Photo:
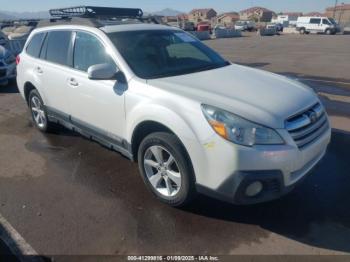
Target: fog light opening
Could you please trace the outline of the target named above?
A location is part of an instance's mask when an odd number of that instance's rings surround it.
[[[261,193],[263,189],[263,185],[260,181],[256,181],[252,183],[246,188],[245,194],[249,197],[254,197]]]

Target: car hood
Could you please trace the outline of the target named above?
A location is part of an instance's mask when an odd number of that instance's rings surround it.
[[[318,102],[318,98],[311,89],[303,84],[285,77],[265,71],[243,66],[233,64],[222,68],[192,74],[149,80],[147,81],[149,85],[174,93],[180,96],[189,98],[201,103],[217,107],[228,111],[260,124],[274,128],[284,128],[286,119],[308,108]]]

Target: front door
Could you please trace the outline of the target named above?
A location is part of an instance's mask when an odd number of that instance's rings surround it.
[[[88,130],[90,134],[95,134],[107,141],[111,141],[115,144],[121,145],[124,135],[123,131],[125,122],[124,101],[124,92],[117,92],[119,83],[117,80],[92,80],[88,78],[88,70],[90,66],[94,65],[107,63],[117,65],[107,53],[105,47],[102,43],[95,35],[85,32],[76,32],[75,43],[73,49],[73,67],[70,74],[66,79],[69,90],[70,88],[69,96],[72,110],[71,113],[71,120],[77,126]]]

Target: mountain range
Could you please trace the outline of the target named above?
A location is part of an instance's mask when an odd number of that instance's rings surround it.
[[[16,12],[4,11],[0,11],[0,20],[15,19],[43,19],[48,18],[50,17],[48,11],[32,12]],[[145,12],[145,14],[159,15],[162,16],[175,16],[184,12],[182,12],[172,9],[167,8],[163,10],[154,12]]]

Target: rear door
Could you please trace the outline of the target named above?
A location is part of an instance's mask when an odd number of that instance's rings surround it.
[[[47,36],[43,45],[40,57],[42,61],[40,66],[37,68],[37,72],[41,77],[46,97],[46,105],[48,108],[50,114],[58,114],[62,117],[68,118],[71,111],[68,91],[67,80],[70,74],[72,37],[72,32],[68,30],[59,30],[55,31],[50,31]]]

